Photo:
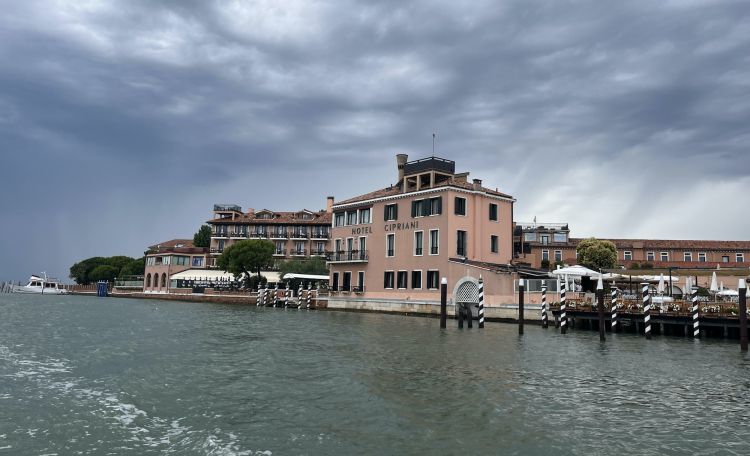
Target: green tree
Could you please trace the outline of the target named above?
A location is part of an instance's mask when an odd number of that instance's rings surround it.
[[[117,277],[134,276],[143,275],[145,271],[145,263],[146,259],[144,255],[144,257],[137,259],[132,260],[122,267],[119,272]]]
[[[211,233],[211,226],[203,224],[200,228],[194,235],[193,241],[194,247],[201,247],[206,248],[210,247]]]
[[[547,259],[543,259],[540,264],[540,268],[544,270],[549,270],[550,268],[550,261]]]
[[[604,240],[599,240],[595,238],[589,238],[581,241],[577,247],[578,263],[589,268],[596,269],[600,269],[615,268],[617,261],[617,250],[615,244],[610,241]]]
[[[93,269],[100,265],[105,264],[106,260],[104,257],[92,257],[76,263],[70,267],[69,277],[79,284],[89,284],[91,281],[89,275]]]
[[[88,275],[90,281],[96,281],[105,280],[111,283],[117,275],[118,271],[114,266],[106,265],[99,265],[94,268]]]
[[[106,258],[104,264],[114,267],[118,272],[125,266],[134,260],[132,257],[126,256],[114,256]]]
[[[273,242],[266,240],[252,239],[254,240],[243,240],[233,244],[224,250],[217,260],[217,266],[222,269],[233,274],[236,277],[242,277],[243,281],[249,281],[251,275],[251,271],[260,274],[261,269],[269,267],[273,262],[273,254],[275,251],[275,246]]]

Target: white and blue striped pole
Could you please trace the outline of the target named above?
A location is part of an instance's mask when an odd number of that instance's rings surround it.
[[[308,286],[306,300],[306,308],[309,309],[311,308],[311,301],[312,287],[312,283],[310,282],[308,282]]]
[[[278,291],[279,287],[278,286],[278,281],[275,285],[274,291],[273,294],[273,307],[277,307],[278,303]]]
[[[700,338],[699,312],[698,297],[698,287],[694,286],[691,291],[692,309],[693,331],[693,338]]]
[[[618,289],[613,285],[611,289],[611,328],[612,332],[615,332],[617,328],[617,308],[618,298],[617,300]]]
[[[302,305],[303,289],[303,285],[301,280],[299,285],[297,301],[298,303],[297,308],[300,309],[301,309]]]
[[[258,287],[256,302],[256,306],[260,306],[261,304],[261,285],[259,282]]]
[[[646,282],[641,283],[642,287],[642,300],[644,316],[645,333],[646,339],[651,339],[651,320],[650,314],[651,300],[649,290],[649,284]]]
[[[561,334],[566,334],[567,328],[566,303],[567,276],[561,281],[560,296],[560,328]]]
[[[541,306],[542,304],[541,314],[542,328],[546,329],[548,326],[547,303],[546,295],[547,291],[546,281],[542,279],[541,286]]]
[[[484,288],[483,279],[480,274],[478,285],[479,290],[478,303],[478,315],[479,321],[478,328],[484,328],[484,322],[485,318],[484,313]]]
[[[289,283],[287,280],[286,287],[284,301],[284,306],[285,308],[288,307],[289,303],[290,291]]]

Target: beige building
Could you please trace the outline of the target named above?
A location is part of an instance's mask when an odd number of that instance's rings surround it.
[[[440,278],[447,277],[451,301],[475,297],[477,280],[482,273],[485,284],[485,303],[514,302],[513,279],[515,275],[510,264],[513,252],[513,196],[485,187],[479,179],[469,180],[469,173],[456,173],[454,161],[433,157],[409,162],[406,155],[397,155],[398,176],[396,183],[363,195],[341,201],[333,206],[332,250],[328,257],[332,295],[329,306],[381,309],[393,302],[418,302],[434,304],[439,301]]]
[[[168,292],[170,285],[170,279],[172,275],[190,269],[202,269],[207,267],[208,249],[195,247],[192,240],[186,239],[175,239],[150,246],[146,258],[146,263],[144,275],[144,292]]]
[[[324,257],[329,249],[331,225],[331,212],[333,204],[333,197],[327,197],[327,209],[314,212],[306,209],[295,212],[281,212],[265,209],[257,211],[251,208],[244,213],[239,205],[214,205],[214,218],[206,222],[212,227],[209,267],[215,267],[218,256],[228,247],[239,240],[252,239],[264,239],[273,242],[275,246],[274,257],[280,260],[298,258]]]

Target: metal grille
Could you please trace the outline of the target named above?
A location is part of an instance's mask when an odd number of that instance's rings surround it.
[[[456,292],[456,302],[473,303],[478,303],[479,297],[479,293],[478,286],[472,282],[468,281],[461,284]]]

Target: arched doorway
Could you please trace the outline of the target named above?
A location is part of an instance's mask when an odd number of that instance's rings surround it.
[[[145,287],[146,289],[150,289],[151,285],[151,274],[149,273],[146,278],[146,283]]]
[[[166,283],[167,277],[166,273],[162,273],[161,282],[161,286],[162,288],[166,288]]]
[[[477,318],[478,314],[479,290],[478,279],[468,276],[458,280],[455,286],[453,294],[455,306],[462,304],[467,306],[471,310],[473,317]]]

